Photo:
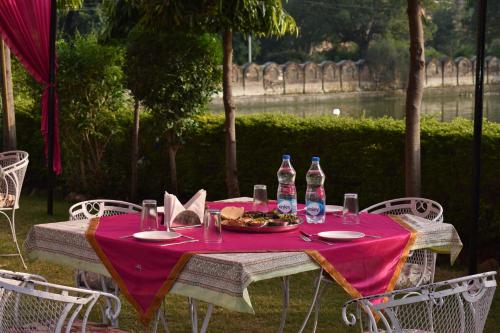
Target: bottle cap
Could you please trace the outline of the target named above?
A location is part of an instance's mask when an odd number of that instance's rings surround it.
[[[285,160],[290,160],[290,155],[286,155],[286,154],[282,156],[282,159]]]
[[[318,157],[312,157],[312,162],[319,162],[320,160],[320,158]]]

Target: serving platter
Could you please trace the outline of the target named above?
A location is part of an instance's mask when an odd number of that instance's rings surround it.
[[[300,217],[288,215],[280,216],[277,214],[272,212],[268,213],[248,212],[241,217],[236,219],[222,219],[221,224],[224,230],[239,232],[254,233],[274,233],[285,232],[295,230],[303,223],[303,219]]]

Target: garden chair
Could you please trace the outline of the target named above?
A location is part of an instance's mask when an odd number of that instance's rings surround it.
[[[123,201],[104,199],[96,199],[92,200],[84,201],[75,204],[69,208],[69,220],[75,220],[88,219],[96,217],[109,216],[142,212],[142,207],[135,204]],[[119,292],[119,288],[113,280],[105,276],[96,273],[76,270],[75,275],[75,281],[77,287],[112,293],[118,297]],[[158,321],[161,321],[165,331],[168,332],[168,328],[166,320],[162,312],[158,311],[154,321],[154,333],[157,329]],[[106,323],[106,317],[103,312],[103,322]],[[116,326],[117,322],[111,323]],[[111,305],[108,302],[107,307]]]
[[[78,202],[69,208],[69,221],[76,220],[88,219],[97,217],[119,215],[123,214],[138,213],[142,212],[142,207],[138,205],[124,201],[101,199]],[[76,283],[76,287],[85,288],[93,290],[100,290],[106,292],[111,292],[117,295],[118,293],[118,288],[112,279],[108,278],[96,273],[88,272],[77,270],[75,275]]]
[[[427,219],[432,222],[439,223],[443,222],[443,209],[441,205],[433,200],[422,198],[409,197],[405,198],[394,199],[376,204],[361,211],[364,212],[389,215],[400,215],[409,214]],[[419,250],[411,251],[405,265],[395,286],[396,289],[415,287],[424,284],[432,283],[434,279],[436,257],[436,253],[429,250]]]
[[[107,328],[97,324],[91,323],[88,320],[93,307],[100,298],[106,298],[112,305],[105,314],[113,321],[118,317],[121,307],[121,302],[115,295],[101,292],[63,286],[46,282],[41,276],[0,270],[0,332],[52,332],[56,333],[63,332],[96,332],[125,332],[114,328]]]
[[[409,214],[421,217],[426,219],[433,223],[439,223],[443,222],[443,209],[440,204],[432,200],[424,198],[408,197],[389,200],[371,206],[361,211],[374,214],[397,215]],[[414,287],[424,284],[432,283],[434,279],[436,257],[436,253],[423,249],[419,250],[411,251],[407,260],[399,276],[394,289],[400,289]],[[333,282],[330,277],[326,275],[321,271],[316,281],[315,292],[312,303],[301,328],[299,332],[302,332],[305,327],[313,309],[315,309],[314,332],[316,328],[319,315],[320,301],[324,286],[320,286],[322,282]]]
[[[483,331],[496,288],[495,271],[468,276],[422,286],[352,300],[344,304],[342,311],[342,316],[345,323],[350,326],[354,326],[358,322],[363,332],[411,332],[415,333],[436,332],[448,332],[479,333]]]
[[[0,212],[8,221],[13,240],[17,250],[17,253],[11,254],[0,254],[0,256],[19,256],[25,269],[27,269],[27,267],[21,253],[19,245],[17,240],[15,220],[15,213],[19,206],[19,200],[24,179],[28,163],[28,153],[21,151],[10,151],[0,153]]]

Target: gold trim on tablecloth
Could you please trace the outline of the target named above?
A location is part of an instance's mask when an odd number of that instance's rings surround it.
[[[361,293],[355,288],[343,277],[341,273],[337,271],[333,265],[329,262],[316,250],[306,250],[305,252],[321,266],[351,297],[356,298],[362,297]],[[415,229],[414,229],[398,216],[390,215],[389,216],[392,220],[396,222],[405,229],[410,232],[410,237],[402,252],[402,253],[392,277],[387,287],[385,292],[393,291],[399,276],[407,260],[410,251],[416,239],[417,233]]]
[[[100,247],[95,237],[95,233],[99,223],[99,218],[91,218],[89,226],[86,232],[86,237],[100,259],[120,288],[121,291],[127,299],[134,307],[140,315],[141,322],[146,326],[154,315],[156,311],[160,306],[165,296],[175,283],[178,276],[191,257],[198,252],[188,252],[184,253],[175,265],[164,283],[155,296],[153,301],[145,312],[128,291],[126,285],[122,279]],[[328,273],[351,297],[356,298],[362,297],[361,293],[355,288],[343,277],[341,273],[316,250],[303,250]],[[408,257],[410,250],[414,243],[416,238],[416,231],[402,219],[397,216],[390,215],[389,217],[405,229],[410,232],[410,237],[403,250],[393,275],[387,287],[386,292],[392,291]]]
[[[179,273],[181,272],[185,265],[194,254],[189,252],[182,255],[171,271],[167,279],[156,294],[153,301],[145,312],[129,292],[127,286],[101,248],[96,240],[95,235],[99,222],[99,218],[92,218],[90,221],[89,226],[86,232],[86,237],[96,253],[99,257],[106,268],[119,287],[121,291],[126,298],[139,313],[141,322],[146,326],[154,316],[156,311],[160,306],[164,298],[175,282]]]

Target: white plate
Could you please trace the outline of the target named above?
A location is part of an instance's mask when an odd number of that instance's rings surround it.
[[[165,241],[175,239],[182,236],[181,235],[181,234],[175,232],[161,231],[146,231],[142,232],[134,233],[133,236],[135,239],[152,242]]]
[[[360,232],[350,231],[326,231],[318,233],[318,237],[331,240],[351,240],[361,238],[365,236],[365,234]]]
[[[334,213],[341,213],[343,209],[343,206],[333,205],[325,205],[325,213],[329,214]]]

